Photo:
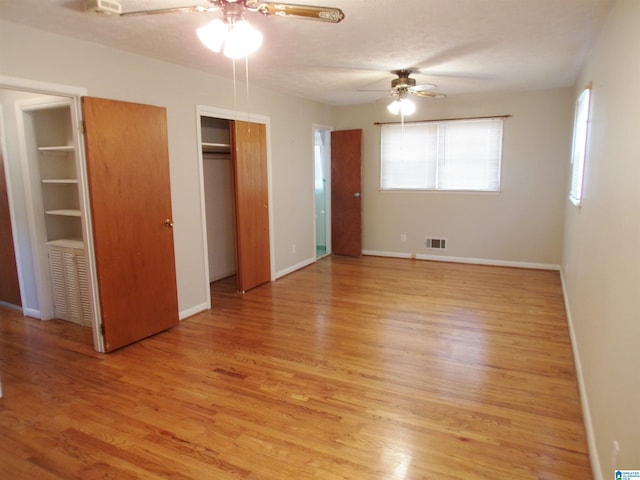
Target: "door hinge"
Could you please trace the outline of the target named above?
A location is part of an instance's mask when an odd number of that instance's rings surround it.
[[[84,135],[86,130],[85,121],[83,120],[81,120],[78,125],[78,129],[80,133]]]
[[[100,331],[102,336],[104,337],[105,335],[105,328],[103,323],[101,323],[100,326]]]

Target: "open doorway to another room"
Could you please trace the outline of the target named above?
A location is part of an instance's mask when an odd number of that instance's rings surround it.
[[[331,129],[327,127],[314,127],[314,156],[315,214],[316,246],[316,258],[321,258],[331,253],[331,196],[330,187],[331,183],[330,178],[331,167],[330,162],[331,154],[330,150],[331,142]]]

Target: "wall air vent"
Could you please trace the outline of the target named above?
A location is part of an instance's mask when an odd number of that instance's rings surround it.
[[[425,248],[428,249],[446,249],[446,239],[429,238],[425,238]]]

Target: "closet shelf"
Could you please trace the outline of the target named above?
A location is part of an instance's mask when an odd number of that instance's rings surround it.
[[[214,143],[204,142],[201,144],[203,153],[230,153],[230,144],[220,143]]]
[[[58,209],[56,210],[49,210],[45,211],[46,214],[51,215],[64,216],[78,217],[82,216],[80,210],[70,209]]]

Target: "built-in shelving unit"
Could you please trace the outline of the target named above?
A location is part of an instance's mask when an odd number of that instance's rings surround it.
[[[34,223],[40,225],[42,248],[48,260],[49,274],[53,296],[53,316],[89,327],[92,322],[91,298],[87,259],[83,235],[82,214],[79,198],[79,183],[77,171],[77,153],[74,143],[72,111],[70,101],[55,102],[24,108],[25,149],[32,177],[33,193],[35,199],[35,213],[42,212]]]

